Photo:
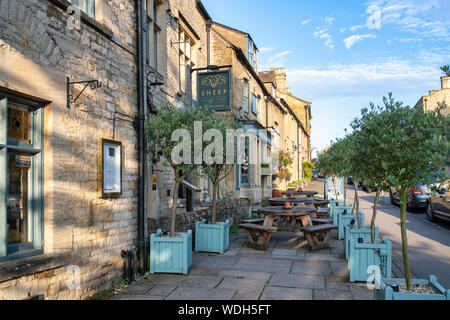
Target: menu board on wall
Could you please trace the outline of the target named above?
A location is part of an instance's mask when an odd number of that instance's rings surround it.
[[[101,157],[100,162],[101,170],[101,191],[102,197],[106,198],[117,197],[122,194],[122,146],[121,142],[103,139],[101,141]]]

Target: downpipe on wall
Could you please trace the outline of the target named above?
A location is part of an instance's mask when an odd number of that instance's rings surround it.
[[[138,271],[140,275],[144,275],[146,271],[146,265],[145,234],[145,221],[144,202],[145,180],[145,167],[146,163],[145,148],[145,134],[144,129],[145,111],[144,70],[144,35],[143,31],[144,23],[143,24],[144,11],[143,0],[136,0],[137,31],[138,43],[137,48],[138,52],[137,59],[138,76],[137,74],[138,94],[138,104],[139,114],[137,119],[137,127],[139,143],[139,170],[138,193],[138,240],[137,244],[138,248]]]

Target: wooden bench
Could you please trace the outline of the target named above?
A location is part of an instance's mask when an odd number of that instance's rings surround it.
[[[333,219],[324,218],[326,219],[320,218],[311,218],[311,223],[312,221],[313,225],[327,224],[331,224],[333,223]]]
[[[248,224],[239,224],[239,228],[245,229],[247,234],[248,240],[248,246],[255,249],[262,250],[266,250],[271,237],[272,233],[277,231],[277,227],[271,227],[255,224],[246,223]]]
[[[329,214],[329,209],[327,208],[319,208],[321,209],[317,209],[317,215],[320,216],[328,216]]]
[[[339,228],[335,225],[329,224],[325,224],[321,225],[311,225],[299,228],[299,230],[303,232],[308,243],[311,251],[319,250],[320,249],[329,248],[328,242],[331,234],[331,230]]]
[[[259,219],[259,218],[257,219],[250,219],[242,220],[241,223],[244,224],[254,224],[263,225],[265,220],[264,218]]]

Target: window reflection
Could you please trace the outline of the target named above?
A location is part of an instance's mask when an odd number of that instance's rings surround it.
[[[7,180],[8,186],[7,209],[7,245],[29,242],[28,231],[28,206],[29,184],[29,177],[32,157],[13,153],[8,155],[8,161]]]

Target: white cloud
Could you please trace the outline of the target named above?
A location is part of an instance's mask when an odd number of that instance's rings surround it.
[[[273,58],[278,58],[283,57],[287,55],[292,53],[292,51],[285,51],[280,53],[279,53],[273,56]]]
[[[313,21],[311,20],[313,19],[307,19],[309,20],[305,20],[300,23],[303,25],[303,26],[308,24]]]
[[[332,25],[334,23],[335,19],[334,17],[328,17],[324,19],[328,24],[328,25]]]
[[[269,52],[275,50],[274,48],[268,47],[262,47],[264,48],[260,48],[259,51],[260,54],[265,54],[263,53]]]
[[[324,39],[325,41],[325,46],[331,49],[335,49],[333,48],[335,47],[332,39],[332,36],[328,33],[326,28],[323,28],[317,27],[315,32],[314,33],[314,37],[320,39]]]
[[[412,94],[417,96],[417,100],[423,95],[437,86],[440,78],[439,66],[450,58],[450,47],[445,53],[419,52],[416,61],[409,61],[397,59],[380,60],[373,63],[348,64],[336,63],[327,65],[320,68],[304,68],[292,70],[287,70],[287,77],[294,93],[309,100],[321,99],[325,96],[331,99],[337,98],[369,96],[380,96],[389,92],[393,92],[399,95],[408,95]]]
[[[368,34],[364,35],[354,35],[347,38],[343,40],[344,43],[347,48],[348,49],[350,50],[352,46],[356,43],[368,38],[375,38],[378,36],[371,34]]]
[[[440,74],[438,66],[450,58],[450,48],[445,56],[440,56],[441,63],[426,64],[427,60],[421,57],[416,61],[407,61],[395,59],[364,64],[331,64],[316,68],[309,67],[287,71],[287,78],[292,91],[295,95],[312,102],[312,145],[320,149],[328,145],[329,141],[345,134],[344,130],[354,118],[360,115],[360,108],[369,107],[369,103],[382,104],[381,98],[391,91],[397,100],[413,107],[417,101],[430,90],[440,88]],[[428,57],[434,59],[438,57]]]
[[[349,28],[349,30],[353,32],[357,31],[367,26],[365,25],[356,25]]]
[[[271,67],[278,67],[286,65],[285,61],[285,57],[293,52],[291,51],[285,51],[278,53],[271,56],[264,61],[260,61],[260,65],[259,66],[261,70],[265,69],[269,69]]]
[[[346,31],[348,29],[344,28],[341,28],[340,31],[342,33]]]
[[[448,12],[450,8],[448,0],[429,0],[425,1],[421,0],[374,0],[367,3],[368,25],[378,26],[371,29],[377,29],[387,25],[391,25],[403,32],[408,32],[416,34],[420,36],[433,38],[438,37],[444,38],[446,41],[450,41],[450,21],[444,12]],[[379,24],[372,24],[376,21]],[[379,16],[375,16],[378,12]]]

